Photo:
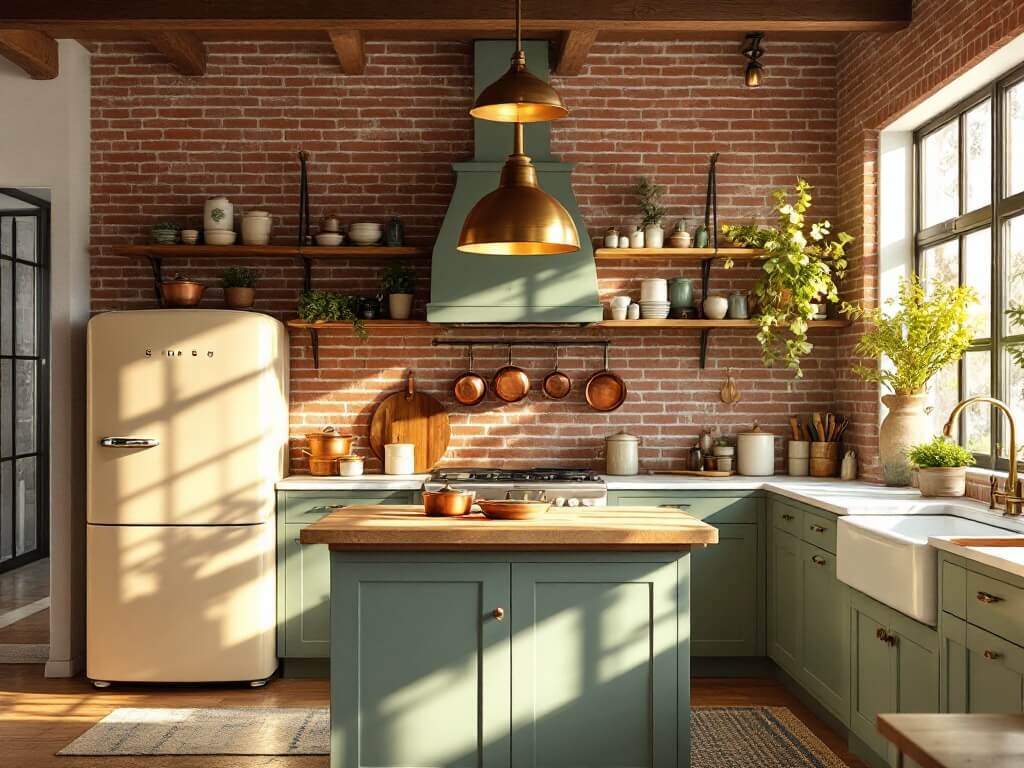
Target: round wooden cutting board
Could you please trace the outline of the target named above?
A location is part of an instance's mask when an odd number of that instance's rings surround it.
[[[448,413],[437,399],[428,394],[416,391],[414,376],[410,370],[405,389],[390,395],[377,406],[372,415],[369,432],[370,445],[374,455],[383,461],[385,443],[412,443],[415,447],[415,472],[420,473],[427,472],[434,468],[446,452],[450,439],[450,426]]]

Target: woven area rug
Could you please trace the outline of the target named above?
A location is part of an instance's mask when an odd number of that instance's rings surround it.
[[[328,755],[329,735],[328,709],[324,708],[206,708],[186,709],[118,708],[58,753],[62,755],[95,756],[139,755]],[[692,768],[848,768],[785,707],[711,707],[692,710]]]

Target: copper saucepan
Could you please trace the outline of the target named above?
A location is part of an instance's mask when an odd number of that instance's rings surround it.
[[[508,346],[508,364],[496,372],[492,384],[496,396],[503,401],[509,403],[519,402],[526,397],[530,389],[530,381],[526,371],[512,364],[512,357],[511,346]]]
[[[309,444],[309,455],[316,458],[325,457],[335,457],[351,453],[351,448],[354,437],[353,435],[336,432],[334,426],[325,426],[321,432],[309,433],[305,435]]]
[[[572,386],[572,380],[568,375],[560,371],[558,367],[559,359],[559,349],[556,345],[555,350],[555,356],[554,369],[546,375],[543,381],[542,388],[544,395],[551,399],[559,400],[564,398],[571,392]]]
[[[443,487],[436,491],[422,491],[422,499],[426,515],[449,517],[461,516],[470,513],[475,497],[475,491],[463,490],[452,488],[446,479]]]
[[[476,406],[484,399],[487,389],[487,384],[484,378],[473,370],[473,346],[469,345],[469,370],[458,376],[453,383],[452,391],[454,399],[463,406]]]
[[[604,369],[593,374],[588,380],[585,386],[585,399],[592,409],[603,412],[614,411],[624,403],[627,395],[627,387],[621,377],[609,370],[608,359],[608,347],[605,345],[604,356]]]

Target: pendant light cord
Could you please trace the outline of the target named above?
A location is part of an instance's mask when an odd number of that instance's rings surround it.
[[[521,32],[521,0],[515,0],[515,23],[516,47],[517,51],[522,51]]]

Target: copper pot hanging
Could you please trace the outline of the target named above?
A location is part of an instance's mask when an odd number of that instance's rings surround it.
[[[473,358],[473,346],[469,345],[469,369],[457,377],[453,383],[452,388],[453,397],[460,404],[464,406],[476,406],[484,399],[487,389],[487,384],[484,378],[474,371]]]
[[[571,392],[572,386],[572,381],[570,377],[559,369],[559,347],[555,346],[555,356],[554,369],[544,377],[542,386],[542,390],[545,396],[551,399],[560,400],[566,397]]]
[[[593,374],[588,380],[585,386],[585,399],[592,409],[603,412],[614,411],[624,403],[627,395],[627,386],[621,377],[610,370],[608,362],[608,346],[604,348],[604,369]]]
[[[514,403],[523,400],[530,391],[530,381],[526,371],[512,364],[511,344],[508,348],[508,364],[496,372],[492,384],[493,390],[498,398],[507,403]]]

